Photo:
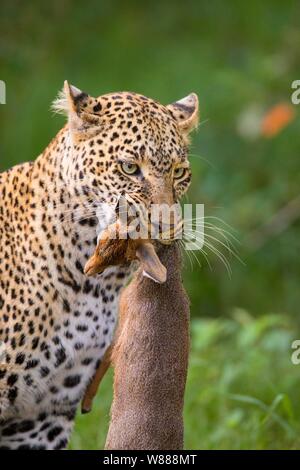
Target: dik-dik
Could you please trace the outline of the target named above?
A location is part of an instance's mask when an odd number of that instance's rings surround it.
[[[140,257],[141,265],[133,280],[125,290],[121,298],[119,324],[111,357],[115,369],[113,402],[111,410],[111,419],[105,449],[183,449],[183,407],[188,363],[189,343],[189,301],[183,286],[181,276],[181,259],[179,245],[175,242],[169,246],[159,246],[158,253],[160,262],[152,246],[145,258]],[[167,280],[162,279],[163,265],[167,272]],[[107,359],[102,366],[101,375],[108,364]],[[151,276],[147,272],[150,264]]]

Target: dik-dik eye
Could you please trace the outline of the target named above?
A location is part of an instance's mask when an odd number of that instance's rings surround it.
[[[138,165],[133,163],[120,162],[122,163],[120,164],[122,171],[126,174],[131,175],[135,175],[139,173],[140,169]]]
[[[184,176],[186,172],[186,168],[184,167],[178,167],[174,169],[173,175],[175,179],[179,179],[183,177]]]

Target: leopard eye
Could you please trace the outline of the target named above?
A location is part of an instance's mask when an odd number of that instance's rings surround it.
[[[174,169],[174,173],[173,174],[175,179],[178,179],[183,177],[185,173],[186,169],[183,167],[178,167]]]
[[[131,163],[122,162],[121,165],[122,171],[127,174],[129,175],[133,175],[138,173],[139,171],[139,167],[137,164]]]

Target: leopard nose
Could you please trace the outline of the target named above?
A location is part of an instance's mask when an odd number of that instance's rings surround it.
[[[151,189],[152,203],[158,205],[166,205],[171,206],[174,204],[174,200],[173,187],[170,181],[169,180],[162,177],[158,179],[151,185]]]
[[[153,199],[153,204],[160,205],[164,205],[171,206],[175,203],[174,202],[173,194],[168,192],[169,191],[164,191],[164,192],[153,195],[152,201]]]

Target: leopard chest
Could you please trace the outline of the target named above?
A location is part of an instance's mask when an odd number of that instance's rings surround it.
[[[50,401],[51,406],[57,407],[66,406],[74,407],[81,398],[88,383],[91,379],[98,364],[112,340],[117,314],[119,294],[124,281],[123,276],[114,272],[108,274],[98,283],[90,284],[90,292],[82,292],[70,298],[67,309],[54,326],[53,335],[50,341],[51,347],[50,364],[51,374],[46,382],[46,391],[43,400]]]
[[[69,287],[50,304],[51,311],[46,312],[47,318],[43,332],[48,335],[41,334],[36,348],[32,349],[31,342],[26,342],[25,359],[19,370],[17,386],[18,391],[14,406],[7,415],[19,415],[23,417],[37,415],[45,410],[55,413],[65,413],[76,408],[82,398],[86,388],[112,339],[116,320],[120,291],[127,278],[127,273],[120,270],[113,270],[98,280],[92,281],[76,295]]]
[[[87,295],[80,295],[72,306],[68,316],[64,315],[61,323],[56,325],[56,332],[52,339],[52,360],[50,364],[51,374],[45,384],[46,392],[42,401],[55,408],[75,406],[81,398],[88,383],[91,379],[98,364],[104,354],[112,339],[116,319],[117,303],[117,296],[110,298],[104,303],[102,298],[96,299]]]

